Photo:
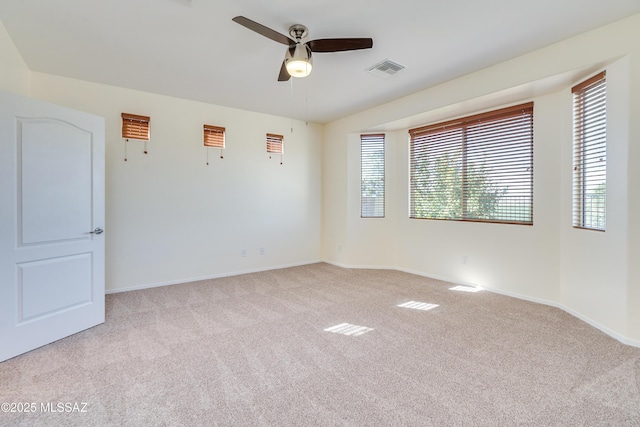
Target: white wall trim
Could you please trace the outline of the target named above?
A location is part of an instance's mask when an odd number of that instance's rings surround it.
[[[327,260],[322,260],[321,262],[347,269],[362,269],[385,270],[399,270],[395,267],[391,266],[367,265],[349,265]]]
[[[626,337],[595,321],[583,315],[577,311],[571,308],[567,307],[563,305],[558,305],[558,309],[559,308],[590,325],[598,329],[604,333],[616,339],[622,343],[631,346],[635,347],[640,348],[640,341],[636,340]]]
[[[396,268],[396,270],[411,274],[412,274],[429,278],[436,280],[448,282],[455,285],[459,285],[475,287],[479,287],[479,284],[464,281],[451,279],[451,278],[435,275],[426,274],[415,270],[402,268]],[[484,286],[482,289],[486,289]]]
[[[321,260],[312,260],[298,263],[286,264],[282,265],[251,269],[223,273],[199,277],[187,278],[171,281],[167,281],[140,285],[106,290],[105,294],[112,294],[160,287],[167,286],[213,279],[236,276],[245,274],[282,269],[319,263],[324,262]]]
[[[342,268],[351,269],[394,270],[441,281],[448,282],[455,285],[460,285],[477,287],[477,285],[472,283],[426,274],[422,272],[410,269],[399,268],[390,266],[368,265],[349,265],[327,260],[314,260],[304,262],[259,268],[199,277],[147,284],[117,289],[107,290],[105,294],[110,294],[140,290],[186,283],[240,275],[273,270],[309,265],[322,262]],[[608,335],[617,340],[623,344],[635,347],[640,348],[640,341],[634,340],[624,336],[597,322],[571,308],[559,303],[512,292],[482,286],[482,289],[494,293],[531,302],[545,305],[560,309]]]
[[[640,341],[634,340],[626,337],[620,334],[583,314],[578,311],[560,303],[532,297],[507,291],[483,287],[485,289],[491,292],[536,303],[547,305],[560,309],[584,322],[619,341],[624,344],[640,348]]]
[[[543,299],[503,290],[482,286],[482,289],[494,293],[531,302],[545,305],[560,309],[584,322],[626,345],[640,348],[640,341],[634,340],[624,336],[571,308],[559,303]],[[323,262],[344,268],[363,269],[371,269],[394,270],[400,271],[436,280],[448,282],[455,285],[460,285],[477,287],[477,284],[470,283],[449,278],[431,275],[415,270],[385,266],[362,266],[364,265],[350,266],[345,264],[324,260]]]

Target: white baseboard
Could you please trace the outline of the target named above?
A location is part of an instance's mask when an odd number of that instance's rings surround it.
[[[590,325],[598,329],[604,333],[616,339],[622,343],[627,345],[640,348],[640,341],[636,340],[626,337],[607,327],[587,317],[575,310],[565,306],[561,305],[557,308],[559,308]]]
[[[429,278],[436,280],[443,281],[451,283],[455,285],[459,285],[475,287],[479,287],[479,285],[475,283],[468,282],[452,279],[451,278],[434,275],[430,275],[417,271],[409,269],[401,268],[396,268],[396,270],[411,274]],[[486,289],[483,286],[482,289]]]
[[[109,289],[104,292],[107,294],[111,294],[132,291],[186,283],[234,276],[265,271],[275,270],[294,267],[324,262],[320,260],[309,261],[273,266],[237,271],[227,272],[218,274],[196,277],[186,278],[170,281],[152,283],[113,289]]]
[[[399,270],[395,267],[390,266],[370,265],[348,265],[337,262],[332,261],[322,260],[321,262],[332,265],[342,268],[349,269],[362,269],[385,270]]]
[[[106,294],[118,293],[198,281],[207,280],[225,277],[230,277],[239,275],[294,267],[322,262],[342,268],[349,269],[365,269],[394,270],[429,278],[436,280],[443,281],[458,285],[477,287],[477,284],[470,283],[457,280],[446,277],[441,277],[433,275],[429,275],[419,271],[390,266],[370,265],[349,265],[327,260],[314,260],[303,262],[230,272],[206,276],[187,278],[178,280],[139,285],[130,287],[107,290]],[[629,338],[607,327],[577,311],[560,303],[529,296],[513,292],[482,286],[482,289],[490,292],[536,303],[547,305],[560,309],[592,326],[622,343],[631,346],[640,348],[640,341]]]
[[[640,341],[629,338],[605,326],[572,308],[560,303],[552,301],[513,292],[496,289],[484,286],[481,289],[494,293],[549,306],[560,309],[608,335],[626,345],[640,348]],[[409,269],[400,268],[387,266],[388,267],[374,266],[352,266],[325,260],[323,262],[344,268],[371,269],[380,269],[395,270],[433,279],[447,282],[458,285],[478,287],[477,284],[465,282],[449,278],[426,274],[422,272]]]

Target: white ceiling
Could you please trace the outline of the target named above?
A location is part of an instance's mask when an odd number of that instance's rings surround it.
[[[640,0],[445,0],[314,0],[1,0],[0,17],[30,70],[249,110],[323,123],[357,112],[506,60],[636,13],[640,13]],[[292,24],[299,23],[309,27],[309,39],[340,37],[372,37],[375,42],[371,50],[315,54],[313,72],[308,78],[279,83],[276,78],[287,48],[231,21],[236,15],[242,15],[284,34]],[[386,58],[408,67],[393,76],[384,78],[369,74],[366,69]]]

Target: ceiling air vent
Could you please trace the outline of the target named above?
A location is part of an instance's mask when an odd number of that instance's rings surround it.
[[[387,59],[369,68],[368,67],[368,71],[373,74],[382,77],[388,77],[393,75],[399,71],[405,68],[405,66],[399,64],[388,59]]]

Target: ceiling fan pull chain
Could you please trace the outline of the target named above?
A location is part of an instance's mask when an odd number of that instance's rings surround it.
[[[305,119],[306,123],[304,124],[308,125],[308,121],[307,121],[309,116],[308,113],[308,82],[305,82],[304,85],[305,95],[304,93],[305,98],[304,103],[305,101]]]
[[[290,130],[292,134],[293,132],[293,120],[294,110],[293,91],[293,79],[290,79]]]

